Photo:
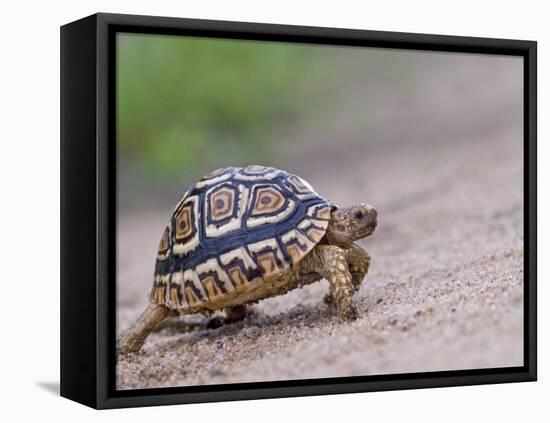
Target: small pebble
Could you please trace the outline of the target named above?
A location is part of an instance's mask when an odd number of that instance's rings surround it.
[[[207,369],[210,375],[213,376],[217,376],[221,374],[222,372],[220,368],[214,364],[209,364],[207,367]]]

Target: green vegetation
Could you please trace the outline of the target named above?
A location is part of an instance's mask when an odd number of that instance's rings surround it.
[[[330,90],[328,81],[335,79],[329,74],[330,66],[321,66],[325,56],[319,54],[320,47],[293,44],[181,37],[123,34],[118,39],[117,69],[118,147],[122,161],[138,163],[140,168],[161,178],[183,172],[192,172],[197,165],[204,169],[221,161],[233,164],[252,162],[277,152],[274,134],[323,111],[317,98],[325,90]]]

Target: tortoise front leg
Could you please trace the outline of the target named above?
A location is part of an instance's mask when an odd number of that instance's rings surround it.
[[[348,320],[352,320],[357,317],[357,313],[352,301],[352,296],[355,291],[348,265],[345,250],[337,246],[329,245],[317,245],[308,257],[307,267],[311,267],[324,276],[329,281],[331,288],[331,295],[336,305],[339,316],[343,319]]]
[[[166,306],[154,304],[150,303],[140,317],[127,329],[123,332],[117,340],[117,352],[123,354],[133,352],[137,352],[143,345],[146,338],[155,327],[159,323],[167,317],[173,314]]]
[[[350,247],[345,249],[346,261],[351,274],[354,293],[359,290],[362,283],[368,272],[371,258],[369,254],[360,246],[353,244]],[[325,303],[330,305],[334,304],[334,299],[330,292],[323,297]]]
[[[346,260],[348,264],[352,277],[352,284],[356,293],[358,291],[362,283],[368,272],[370,264],[371,258],[369,254],[361,247],[357,245],[353,244],[345,250],[346,256]]]

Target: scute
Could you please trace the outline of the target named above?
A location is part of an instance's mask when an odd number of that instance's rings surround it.
[[[322,238],[326,232],[330,217],[331,203],[314,191],[310,184],[299,177],[275,168],[255,165],[242,168],[229,167],[210,172],[188,190],[179,202],[161,239],[156,263],[154,285],[149,299],[154,303],[164,304],[173,309],[219,309],[228,297],[246,293],[271,280],[302,260]]]

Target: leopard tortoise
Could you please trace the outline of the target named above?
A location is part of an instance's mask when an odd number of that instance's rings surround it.
[[[279,169],[251,164],[245,168],[230,167],[216,170],[206,175],[185,193],[177,205],[160,241],[155,269],[154,282],[147,307],[143,313],[117,340],[117,349],[122,353],[138,351],[151,331],[164,319],[175,314],[210,313],[216,310],[225,310],[227,321],[236,321],[246,317],[247,305],[326,278],[332,287],[325,301],[335,304],[339,316],[343,319],[354,319],[357,314],[351,299],[369,270],[370,258],[368,253],[353,242],[372,234],[377,224],[377,212],[371,205],[363,204],[340,208],[321,196],[303,179]]]

